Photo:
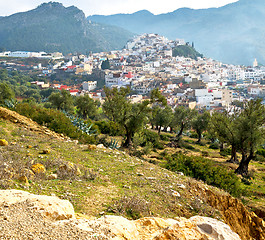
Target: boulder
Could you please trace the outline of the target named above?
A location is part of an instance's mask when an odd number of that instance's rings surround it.
[[[31,167],[31,170],[36,174],[41,173],[45,173],[46,171],[46,170],[43,164],[37,163],[35,165],[34,163]]]
[[[48,175],[47,179],[49,180],[53,180],[58,178],[58,175],[56,174],[52,174]]]
[[[51,218],[49,219],[57,220],[74,219],[75,217],[74,209],[71,203],[67,200],[62,200],[55,196],[35,195],[24,191],[18,190],[0,190],[0,207],[4,205],[8,205],[15,204],[23,202],[27,202],[27,205],[36,210],[37,211],[41,212],[44,216]]]
[[[81,175],[81,172],[79,168],[74,164],[70,162],[65,162],[67,163],[62,164],[59,168],[57,172],[58,172],[58,175],[62,177],[69,176],[69,177],[73,176],[77,176]]]
[[[231,228],[226,224],[213,218],[197,216],[195,216],[190,218],[190,221],[196,225],[201,233],[205,234],[213,238],[214,239],[223,239],[240,240],[239,236],[231,230]]]
[[[88,146],[88,150],[92,151],[90,150],[96,150],[98,148],[96,147],[98,146],[94,145],[89,144]]]
[[[98,233],[109,232],[109,239],[122,240],[193,240],[229,240],[240,240],[240,238],[225,224],[214,219],[202,218],[196,217],[193,219],[179,218],[178,220],[157,218],[153,217],[143,218],[133,221],[131,221],[123,217],[115,216],[104,216],[95,220],[79,219],[74,222],[75,226],[83,230],[100,234]],[[212,232],[206,227],[204,232],[197,225],[197,220],[200,219],[199,224],[211,224],[213,229],[218,228]]]
[[[25,176],[30,180],[32,180],[33,179],[35,175],[33,171],[29,169],[25,168],[21,170],[23,171],[20,172],[20,175],[24,175]]]
[[[49,154],[51,151],[52,150],[46,149],[42,151],[42,154]]]
[[[8,146],[8,142],[4,139],[0,139],[0,146]]]
[[[17,179],[21,182],[22,182],[27,186],[29,186],[29,182],[27,177],[25,176],[21,176]]]

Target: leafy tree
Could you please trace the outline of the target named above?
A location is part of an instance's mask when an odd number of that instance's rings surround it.
[[[239,136],[239,148],[241,152],[242,156],[239,166],[236,170],[236,173],[240,174],[244,176],[248,175],[248,168],[250,161],[254,158],[257,147],[261,144],[264,139],[265,108],[262,104],[261,98],[256,100],[252,100],[248,102],[244,103],[244,108],[238,118],[237,125]]]
[[[202,133],[207,129],[209,122],[210,118],[210,114],[208,112],[198,113],[197,111],[196,117],[192,120],[191,124],[193,129],[195,130],[198,136],[198,141],[196,142],[200,143],[201,141]]]
[[[95,101],[87,95],[83,95],[85,96],[80,96],[76,98],[76,103],[75,101],[77,108],[77,113],[83,117],[85,119],[89,118],[93,118],[96,116],[97,112],[97,105]]]
[[[101,68],[102,70],[109,69],[110,69],[110,66],[109,59],[102,61]]]
[[[1,82],[3,83],[0,83],[0,104],[4,104],[5,100],[10,100],[14,98],[14,93],[10,86],[5,82]]]
[[[229,112],[225,112],[221,113],[217,112],[214,112],[212,116],[211,115],[210,125],[217,137],[221,142],[226,142],[231,145],[232,149],[231,154],[231,158],[227,161],[230,162],[235,163],[239,163],[236,153],[237,151],[239,142],[238,141],[238,130],[237,126],[238,116],[238,112],[234,112],[233,114],[229,114]]]
[[[73,110],[74,105],[73,104],[73,98],[70,93],[70,92],[63,89],[61,92],[53,93],[52,93],[48,99],[48,100],[52,105],[53,107],[58,109],[59,110],[64,110],[70,112],[74,111]]]
[[[195,114],[195,110],[192,110],[188,108],[182,107],[184,106],[180,106],[176,108],[175,107],[174,117],[172,121],[172,126],[173,126],[177,127],[178,131],[177,137],[176,135],[177,140],[179,140],[183,133],[183,131],[191,127],[191,123],[193,118]]]
[[[123,145],[126,147],[130,147],[132,144],[132,139],[135,133],[141,129],[147,117],[147,114],[149,110],[148,105],[150,101],[146,101],[137,104],[133,104],[127,99],[127,95],[131,92],[129,88],[122,88],[119,90],[116,88],[110,89],[105,87],[104,90],[106,95],[106,99],[103,105],[103,109],[106,115],[113,121],[121,126],[125,131],[125,141]]]
[[[166,98],[162,95],[158,88],[152,90],[150,95],[151,101],[151,102],[154,106],[158,105],[161,106],[165,106],[167,105],[167,101]]]
[[[159,108],[155,118],[155,123],[157,127],[158,125],[158,133],[160,136],[161,128],[162,127],[167,128],[171,122],[173,117],[173,113],[171,108],[168,106],[164,107],[166,108]]]

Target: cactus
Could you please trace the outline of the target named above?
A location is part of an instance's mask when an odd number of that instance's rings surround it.
[[[84,120],[79,117],[76,117],[64,111],[63,112],[71,121],[73,125],[80,129],[80,130],[88,135],[97,135],[97,131],[96,130],[92,130],[93,123],[89,124],[84,122]]]
[[[111,142],[109,144],[109,148],[114,149],[118,149],[118,140],[113,139],[115,140],[111,139]]]
[[[4,106],[10,109],[14,109],[16,107],[17,103],[18,102],[14,99],[12,99],[10,100],[6,99],[4,102]]]

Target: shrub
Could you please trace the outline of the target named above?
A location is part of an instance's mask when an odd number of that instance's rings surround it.
[[[220,150],[220,155],[225,157],[229,155],[231,155],[232,150],[230,149],[232,148],[225,148],[222,150]]]
[[[163,132],[160,136],[160,139],[163,141],[170,141],[172,137],[170,134],[163,134]]]
[[[265,149],[258,149],[256,152],[256,154],[261,156],[265,157]]]
[[[218,187],[227,191],[231,194],[238,197],[241,193],[241,189],[240,182],[238,178],[234,172],[223,167],[217,165],[210,160],[202,157],[194,157],[186,156],[181,153],[177,153],[170,157],[169,157],[165,167],[170,170],[173,171],[183,172],[186,175],[193,177],[197,179],[202,180],[208,184]]]
[[[125,216],[131,219],[135,220],[144,216],[148,216],[150,211],[149,206],[149,204],[143,199],[138,196],[129,197],[125,196],[118,200],[111,206],[108,208],[108,212],[112,212],[116,214],[118,214],[117,213]]]
[[[30,118],[34,121],[35,121],[41,125],[44,125],[50,129],[58,133],[61,133],[71,138],[76,139],[84,143],[94,143],[96,142],[95,138],[84,133],[72,124],[71,120],[63,113],[61,111],[54,109],[47,109],[33,104],[25,103],[21,103],[16,106],[16,111],[22,115],[23,115]]]
[[[119,136],[123,134],[123,131],[121,127],[116,123],[112,121],[108,121],[103,120],[99,121],[96,121],[95,124],[99,129],[101,133],[110,135],[111,136]]]
[[[213,144],[212,142],[209,146],[210,149],[219,149],[219,144],[215,142]]]
[[[183,148],[190,150],[195,150],[195,148],[193,146],[186,142],[182,140],[179,141],[179,145],[182,149]]]
[[[210,154],[206,151],[202,151],[201,155],[205,157],[208,157],[209,155]]]
[[[192,131],[191,133],[190,131],[190,138],[198,138],[198,137],[197,133]]]

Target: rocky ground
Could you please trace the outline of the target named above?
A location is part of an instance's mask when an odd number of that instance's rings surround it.
[[[91,239],[142,240],[187,239],[221,239],[240,240],[239,236],[231,230],[229,226],[221,222],[211,218],[201,217],[194,217],[188,220],[183,218],[176,219],[144,218],[134,221],[130,221],[122,217],[114,216],[104,216],[98,219],[85,219],[87,218],[76,219],[74,214],[72,205],[68,201],[62,200],[56,197],[30,194],[24,191],[12,190],[0,190],[0,239],[33,239]]]

